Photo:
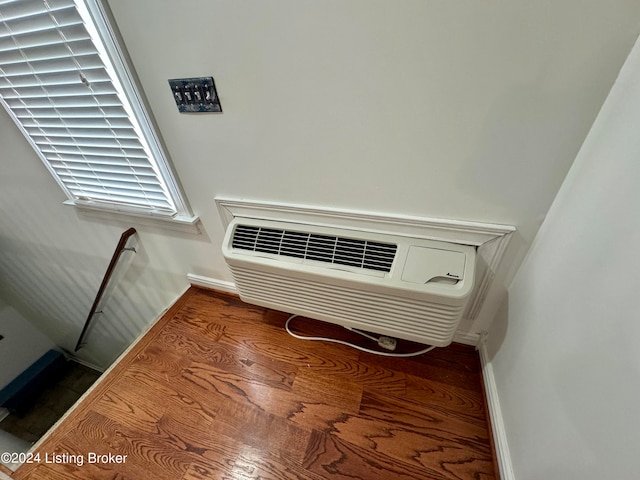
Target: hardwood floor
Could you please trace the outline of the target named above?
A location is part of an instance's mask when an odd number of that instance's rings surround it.
[[[40,447],[40,462],[22,465],[13,478],[34,480],[139,479],[198,480],[207,479],[310,479],[387,479],[496,479],[477,354],[473,348],[456,344],[415,358],[401,359],[376,356],[336,344],[296,340],[282,329],[288,315],[247,305],[235,297],[192,288],[151,330]],[[295,328],[299,331],[333,330],[340,335],[352,335],[342,328],[311,321],[299,321]],[[91,453],[103,455],[126,455],[126,459],[112,457],[110,463],[89,463]],[[45,463],[45,453],[50,461],[56,453],[61,463]]]

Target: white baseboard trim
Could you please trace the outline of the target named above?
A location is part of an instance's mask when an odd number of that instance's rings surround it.
[[[191,284],[193,285],[234,294],[238,294],[237,288],[233,282],[219,280],[208,277],[188,273],[187,277]]]
[[[498,466],[501,480],[515,480],[507,439],[502,416],[499,398],[492,365],[489,359],[485,343],[481,341],[478,346],[482,367],[482,372],[485,387],[486,397],[493,434]]]
[[[92,363],[72,355],[71,357],[70,355],[70,360],[83,366],[87,367],[100,373],[104,373],[105,369],[104,367],[101,367]]]

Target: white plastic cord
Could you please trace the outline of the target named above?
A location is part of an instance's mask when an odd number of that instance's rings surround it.
[[[344,328],[360,335],[369,339],[378,342],[376,341],[380,340],[372,335],[370,335],[363,331],[354,328],[343,326],[343,328]]]
[[[430,351],[436,348],[434,345],[419,351],[408,353],[392,353],[373,350],[342,340],[324,337],[303,336],[293,333],[289,327],[290,322],[300,315],[291,315],[287,320],[285,324],[285,329],[289,334],[295,338],[303,340],[332,342],[348,346],[367,353],[370,353],[382,356],[393,357],[411,357],[421,355]],[[362,333],[359,331],[349,329],[357,333]],[[375,340],[377,339],[364,335]]]

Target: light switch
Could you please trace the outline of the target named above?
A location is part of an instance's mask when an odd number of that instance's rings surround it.
[[[181,113],[204,113],[215,112],[222,113],[221,105],[217,93],[214,81],[212,77],[193,77],[195,78],[174,79],[170,79],[169,82],[176,105]]]

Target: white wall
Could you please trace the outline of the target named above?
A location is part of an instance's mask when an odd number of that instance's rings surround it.
[[[148,0],[108,0],[186,190],[213,240],[211,252],[195,273],[231,280],[219,250],[219,220],[211,202],[215,195],[422,216],[502,223],[517,226],[519,230],[491,293],[488,307],[476,325],[462,324],[463,331],[486,329],[498,300],[532,240],[639,30],[640,3],[634,0],[489,1],[385,0],[285,0],[265,1],[193,0],[182,2]],[[167,79],[195,75],[214,75],[224,110],[223,115],[180,115],[171,97]]]
[[[4,337],[0,342],[0,390],[6,386],[40,357],[49,350],[55,348],[53,342],[40,332],[17,311],[0,298],[0,334]]]
[[[413,0],[247,1],[213,0],[109,0],[113,12],[190,203],[202,219],[203,234],[198,237],[124,222],[88,220],[62,204],[63,194],[6,116],[0,112],[0,285],[8,300],[65,348],[72,348],[120,233],[131,225],[139,229],[141,249],[121,290],[123,336],[134,334],[186,289],[188,272],[223,280],[232,280],[219,250],[223,232],[214,203],[215,195],[390,213],[511,224],[519,227],[480,319],[461,328],[478,332],[487,328],[513,274],[537,230],[640,28],[640,3],[634,0],[458,1]],[[210,115],[179,115],[166,79],[198,75],[214,75],[225,113]],[[84,352],[96,362],[106,361],[109,352]],[[106,327],[93,345],[109,340]],[[121,340],[114,340],[113,352],[120,348]]]
[[[509,290],[508,320],[506,324],[495,324],[489,336],[494,371],[516,479],[600,480],[606,478],[626,479],[637,478],[640,471],[640,417],[637,409],[640,402],[640,305],[638,298],[640,267],[640,221],[638,215],[640,204],[640,134],[640,44],[636,44],[581,150],[548,215],[528,256]]]

